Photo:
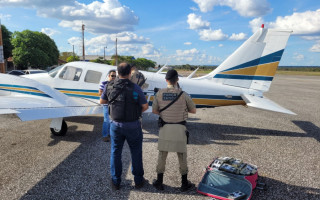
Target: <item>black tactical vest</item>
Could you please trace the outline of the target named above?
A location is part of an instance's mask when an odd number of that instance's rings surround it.
[[[116,121],[117,122],[129,122],[138,120],[142,113],[142,108],[138,101],[138,93],[134,92],[134,85],[130,80],[126,79],[118,79],[118,78],[113,81],[110,81],[107,86],[107,95],[109,103],[109,114],[112,120]]]

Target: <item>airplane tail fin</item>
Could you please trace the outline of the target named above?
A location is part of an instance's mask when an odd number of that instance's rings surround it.
[[[228,85],[245,88],[258,90],[262,92],[265,92],[269,90],[270,86],[285,48],[287,42],[291,32],[291,30],[281,30],[265,29],[263,27],[255,33],[221,64],[213,71],[207,75],[201,78],[211,79],[213,81]]]

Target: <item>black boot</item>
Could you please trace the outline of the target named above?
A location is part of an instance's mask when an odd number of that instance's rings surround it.
[[[153,186],[158,190],[164,190],[163,181],[163,173],[159,173],[158,175],[157,173],[157,180],[154,180],[153,182]]]
[[[180,189],[182,192],[186,191],[192,187],[193,185],[189,180],[188,182],[187,175],[187,174],[183,175],[182,176],[182,184]]]

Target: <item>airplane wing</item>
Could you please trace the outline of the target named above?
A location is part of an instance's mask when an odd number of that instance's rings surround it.
[[[23,121],[36,120],[43,119],[64,117],[85,115],[102,113],[102,106],[96,102],[85,99],[70,97],[62,93],[55,89],[31,79],[10,75],[0,74],[0,114],[15,114]]]
[[[284,113],[289,114],[296,115],[296,113],[294,113],[291,111],[282,107],[274,102],[264,97],[255,96],[247,94],[242,94],[241,96],[244,100],[245,101],[247,106],[260,109],[272,111]]]

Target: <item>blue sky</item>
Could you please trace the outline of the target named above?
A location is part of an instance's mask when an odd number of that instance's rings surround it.
[[[104,47],[108,56],[115,53],[115,38],[118,37],[118,54],[147,58],[162,64],[218,65],[234,51],[257,29],[264,23],[266,28],[292,29],[293,33],[290,38],[283,56],[280,65],[303,65],[320,66],[320,1],[308,0],[185,0],[163,0],[159,1],[151,0],[103,0],[98,1],[80,0],[0,0],[0,20],[11,32],[27,30],[44,32],[55,41],[60,52],[71,51],[74,44],[76,54],[82,55],[81,38],[81,24],[85,23],[85,42],[87,55],[103,55]]]

